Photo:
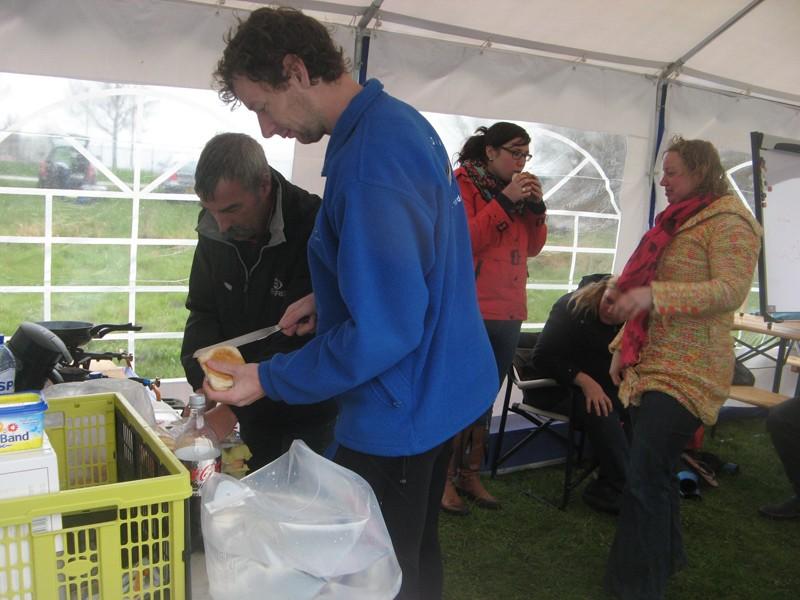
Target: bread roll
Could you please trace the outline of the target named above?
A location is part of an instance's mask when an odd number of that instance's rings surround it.
[[[197,358],[200,365],[205,373],[211,388],[218,391],[223,391],[232,388],[233,384],[233,379],[230,375],[211,369],[206,363],[210,360],[234,365],[239,364],[246,364],[237,347],[233,346],[220,346],[211,349],[205,352]]]

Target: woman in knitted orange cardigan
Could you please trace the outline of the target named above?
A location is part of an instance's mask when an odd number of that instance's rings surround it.
[[[613,310],[616,317],[628,321],[611,346],[613,354],[611,373],[623,405],[632,405],[633,434],[627,482],[623,495],[617,530],[607,565],[606,588],[624,600],[636,599],[661,600],[670,575],[687,563],[681,535],[676,467],[682,450],[700,424],[714,424],[720,407],[727,397],[733,366],[733,345],[730,333],[734,311],[742,304],[749,290],[760,245],[761,228],[741,200],[730,194],[719,156],[711,142],[675,137],[664,155],[662,185],[669,204],[640,242],[617,281]]]

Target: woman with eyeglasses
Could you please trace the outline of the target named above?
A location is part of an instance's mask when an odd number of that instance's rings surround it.
[[[538,255],[544,245],[547,233],[542,187],[537,176],[523,170],[530,159],[530,136],[521,126],[507,122],[499,122],[489,127],[480,127],[473,136],[467,139],[457,157],[459,168],[455,171],[469,225],[479,305],[493,350],[500,382],[504,381],[518,342],[521,324],[527,318],[527,258]],[[477,507],[492,509],[500,508],[500,502],[485,489],[479,478],[491,413],[491,409],[484,417],[455,437],[441,509],[451,514],[464,515],[469,512],[459,493],[474,501]]]

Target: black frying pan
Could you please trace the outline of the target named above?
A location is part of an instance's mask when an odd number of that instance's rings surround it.
[[[46,328],[58,336],[68,348],[79,348],[93,339],[101,338],[111,331],[139,331],[143,327],[134,325],[132,323],[122,324],[101,324],[95,325],[89,322],[75,321],[45,321],[36,323]]]

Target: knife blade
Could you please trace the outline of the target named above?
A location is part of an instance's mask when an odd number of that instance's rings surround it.
[[[196,350],[192,355],[195,358],[197,358],[202,354],[209,350],[222,346],[242,346],[268,337],[280,331],[282,326],[275,325],[270,327],[259,329],[252,332],[213,344]]]

